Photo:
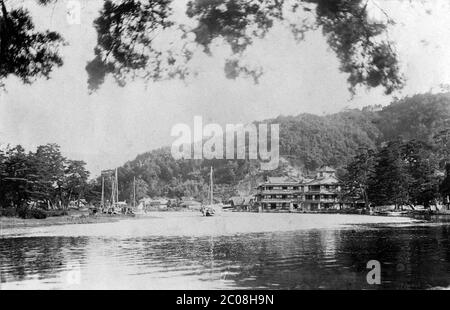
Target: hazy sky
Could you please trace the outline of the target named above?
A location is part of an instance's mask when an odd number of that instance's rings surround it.
[[[92,59],[96,36],[92,23],[104,1],[82,0],[81,25],[68,25],[66,18],[66,2],[62,1],[44,8],[35,6],[34,1],[24,0],[25,5],[31,10],[38,28],[58,30],[70,44],[62,49],[65,65],[53,72],[50,80],[39,80],[31,85],[24,85],[13,77],[7,80],[5,93],[0,93],[0,143],[21,144],[30,150],[38,145],[52,142],[60,145],[65,156],[75,159],[81,159],[87,162],[89,170],[95,175],[102,169],[112,168],[132,159],[138,154],[161,146],[170,145],[175,138],[170,136],[171,127],[178,122],[192,124],[194,115],[201,115],[205,123],[244,123],[280,115],[294,115],[304,112],[323,114],[336,112],[346,107],[360,107],[373,104],[387,105],[392,98],[383,95],[382,89],[360,90],[352,101],[347,90],[346,75],[339,73],[337,59],[327,46],[320,32],[309,33],[304,41],[297,44],[289,33],[281,28],[275,27],[264,40],[257,41],[248,51],[248,57],[265,68],[265,73],[256,86],[250,78],[227,80],[223,74],[224,56],[228,51],[218,43],[211,58],[198,52],[192,65],[200,72],[197,77],[184,82],[175,80],[148,84],[138,81],[121,88],[109,78],[97,93],[88,96],[86,62]],[[420,1],[379,1],[375,3],[384,9],[398,24],[389,30],[390,39],[395,41],[403,71],[407,79],[407,85],[398,97],[432,90],[439,91],[439,84],[450,84],[450,4],[447,0],[433,1],[424,4]],[[183,16],[185,0],[176,0],[178,16]],[[372,5],[373,17],[384,17],[379,9]]]

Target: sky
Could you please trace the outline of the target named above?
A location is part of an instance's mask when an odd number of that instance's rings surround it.
[[[68,43],[62,50],[64,65],[54,70],[49,80],[41,79],[30,85],[24,85],[13,76],[6,80],[6,91],[0,91],[0,144],[20,144],[32,151],[39,144],[58,143],[64,155],[72,159],[84,160],[94,177],[102,170],[115,167],[135,158],[139,154],[163,146],[168,146],[177,138],[170,136],[171,128],[178,123],[186,123],[192,127],[194,116],[202,116],[204,123],[232,124],[245,123],[285,115],[295,115],[306,112],[321,115],[337,112],[346,108],[358,108],[375,104],[388,105],[393,97],[384,95],[382,89],[359,89],[353,99],[348,91],[347,76],[338,71],[339,64],[334,54],[328,47],[320,31],[309,32],[304,41],[297,43],[283,27],[275,26],[263,40],[257,40],[247,52],[247,57],[264,68],[264,74],[256,85],[251,78],[226,79],[223,72],[224,59],[229,51],[219,41],[214,45],[212,57],[197,51],[192,63],[199,75],[186,81],[173,80],[146,84],[139,80],[120,88],[111,78],[95,93],[88,95],[86,63],[93,58],[93,51],[96,41],[96,32],[92,25],[104,1],[80,0],[81,6],[80,24],[69,24],[66,17],[67,1],[61,1],[47,7],[38,7],[33,0],[23,0],[18,3],[31,10],[37,29],[48,29],[60,32]],[[423,1],[369,0],[370,13],[373,18],[384,18],[381,8],[398,23],[389,29],[389,37],[395,44],[406,81],[406,87],[394,96],[401,97],[429,91],[438,92],[441,84],[450,84],[450,4],[447,0]],[[185,0],[177,0],[174,5],[175,19],[190,22],[184,15]]]

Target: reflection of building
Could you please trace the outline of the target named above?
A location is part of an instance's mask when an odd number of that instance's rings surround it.
[[[340,190],[339,183],[335,175],[336,171],[329,167],[323,167],[317,171],[317,176],[313,179],[297,179],[290,177],[269,177],[266,182],[259,184],[257,188],[257,200],[263,209],[270,210],[290,209],[311,210],[327,209],[339,207],[338,194]]]

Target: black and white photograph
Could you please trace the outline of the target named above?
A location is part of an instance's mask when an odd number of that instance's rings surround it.
[[[450,0],[0,0],[0,291],[23,290],[128,290],[175,291],[167,305],[277,305],[277,292],[288,290],[384,290],[450,290]],[[222,292],[219,299],[206,292]]]

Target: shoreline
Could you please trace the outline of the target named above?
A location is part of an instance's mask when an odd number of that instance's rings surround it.
[[[234,212],[225,212],[217,216],[205,217],[195,212],[156,212],[148,214],[142,216],[113,218],[117,222],[111,223],[98,222],[91,225],[55,225],[36,227],[17,227],[3,230],[2,237],[25,237],[29,236],[38,237],[100,237],[123,238],[182,237],[207,237],[254,233],[267,233],[297,231],[338,229],[359,229],[360,224],[367,225],[377,224],[386,225],[398,224],[402,225],[419,224],[420,221],[404,217],[386,217],[361,215],[303,214],[294,215],[285,213],[257,213],[253,214],[247,213],[238,214]]]
[[[136,220],[148,218],[164,218],[171,213],[173,215],[178,214],[180,215],[188,213],[190,214],[198,212],[195,210],[179,210],[175,211],[163,210],[158,211],[154,210],[144,214],[126,215],[117,214],[113,215],[109,214],[101,214],[77,216],[70,215],[53,217],[48,217],[44,219],[24,219],[16,217],[0,217],[0,231],[4,229],[8,230],[10,229],[33,228],[67,225],[111,223],[127,220]],[[227,213],[258,214],[288,214],[333,215],[354,215],[372,217],[377,215],[362,213],[332,212],[293,212],[285,211],[259,212],[231,210],[220,212],[227,214]],[[417,217],[409,216],[400,216],[403,218],[408,218],[412,220],[418,220]],[[391,216],[381,216],[379,217],[392,218]]]
[[[97,215],[79,216],[75,216],[65,215],[67,216],[48,217],[44,219],[24,219],[16,217],[0,217],[0,229],[30,228],[39,227],[45,227],[59,225],[84,224],[106,223],[110,223],[119,221],[123,219],[129,219],[131,216],[115,215]]]

